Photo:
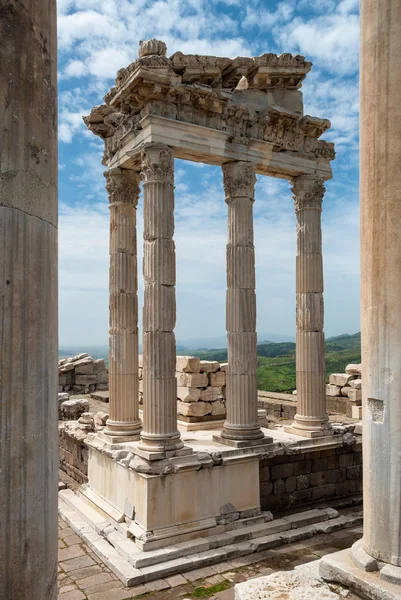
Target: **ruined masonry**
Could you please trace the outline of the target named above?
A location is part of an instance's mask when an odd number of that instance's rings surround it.
[[[105,104],[94,108],[84,120],[90,130],[105,141],[103,161],[110,206],[110,283],[109,416],[105,428],[88,434],[84,441],[89,449],[87,483],[76,493],[60,491],[60,512],[73,525],[83,518],[88,528],[76,528],[88,540],[95,531],[114,548],[108,559],[123,580],[133,585],[174,569],[185,570],[224,559],[227,550],[215,551],[215,535],[227,549],[238,537],[231,530],[245,527],[247,539],[267,535],[271,512],[261,510],[260,461],[289,453],[327,450],[352,454],[356,439],[351,433],[334,431],[327,416],[324,349],[321,214],[326,181],[332,177],[330,162],[335,156],[333,144],[319,139],[330,126],[329,120],[304,115],[301,86],[312,65],[301,56],[267,54],[257,57],[224,58],[176,53],[168,59],[166,43],[153,39],[140,43],[139,58],[118,72],[115,85],[105,96]],[[228,218],[226,318],[228,365],[204,364],[190,357],[176,357],[174,327],[176,322],[174,216],[174,158],[221,166]],[[297,297],[297,411],[292,426],[273,432],[263,428],[258,416],[255,269],[253,211],[256,174],[277,177],[290,181],[297,221],[296,293]],[[141,179],[143,184],[144,258],[143,356],[138,355],[138,279],[136,221]],[[197,431],[183,430],[179,422],[195,418],[209,419],[210,425]],[[121,572],[122,556],[131,568]],[[254,552],[258,545],[250,543],[245,552]],[[218,428],[211,426],[214,419],[221,421]],[[317,520],[330,518],[318,512]],[[170,564],[180,556],[179,565]]]

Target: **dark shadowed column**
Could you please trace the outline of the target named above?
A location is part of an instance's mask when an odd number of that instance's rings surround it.
[[[0,0],[0,37],[1,41],[0,80],[0,420],[0,600],[55,600],[57,595],[57,492],[58,470],[57,403],[58,376],[57,371],[57,149],[56,0]]]

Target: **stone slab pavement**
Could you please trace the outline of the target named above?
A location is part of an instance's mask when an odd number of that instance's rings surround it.
[[[238,558],[231,561],[174,576],[131,588],[125,587],[119,580],[69,527],[63,520],[59,517],[59,537],[58,541],[59,551],[58,573],[59,581],[59,600],[129,600],[140,597],[150,600],[192,600],[200,597],[212,600],[234,600],[234,592],[233,588],[236,583],[282,570],[292,570],[295,566],[315,560],[324,555],[349,547],[362,536],[362,528],[348,529],[327,534],[321,534],[305,541],[287,545],[278,549]],[[348,591],[346,600],[354,600],[358,597]]]

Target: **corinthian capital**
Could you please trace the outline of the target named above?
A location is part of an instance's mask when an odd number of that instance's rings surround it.
[[[104,172],[104,175],[106,179],[106,184],[105,186],[108,193],[110,204],[123,203],[130,203],[137,207],[140,190],[140,175],[135,171],[126,169],[114,168]]]
[[[303,209],[313,209],[321,211],[323,198],[325,192],[325,188],[322,180],[319,179],[314,176],[306,175],[301,175],[293,180],[291,190],[293,194],[295,213]]]
[[[154,143],[145,144],[142,150],[141,158],[142,164],[142,175],[144,183],[157,182],[174,184],[174,151],[169,147],[167,145]]]
[[[224,163],[222,167],[223,173],[223,178],[225,194],[227,203],[231,202],[234,198],[241,197],[246,197],[254,201],[254,187],[256,180],[255,172],[251,163],[243,161]]]

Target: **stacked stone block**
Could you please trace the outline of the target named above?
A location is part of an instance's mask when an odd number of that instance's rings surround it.
[[[329,376],[329,383],[326,387],[326,395],[333,397],[347,397],[350,401],[347,407],[347,416],[355,418],[361,418],[362,390],[362,381],[361,364],[349,364],[346,368],[344,373],[334,373]]]
[[[190,422],[197,422],[219,420],[224,420],[226,416],[226,372],[227,364],[221,364],[216,361],[203,361],[196,357],[190,356],[176,356],[177,401],[177,410],[178,418]],[[142,356],[139,356],[139,404],[143,405],[143,381]]]
[[[95,359],[91,357],[86,353],[82,353],[75,356],[59,360],[58,366],[59,380],[59,392],[67,392],[71,395],[78,394],[86,394],[91,393],[97,390],[108,390],[108,371],[104,359]]]

